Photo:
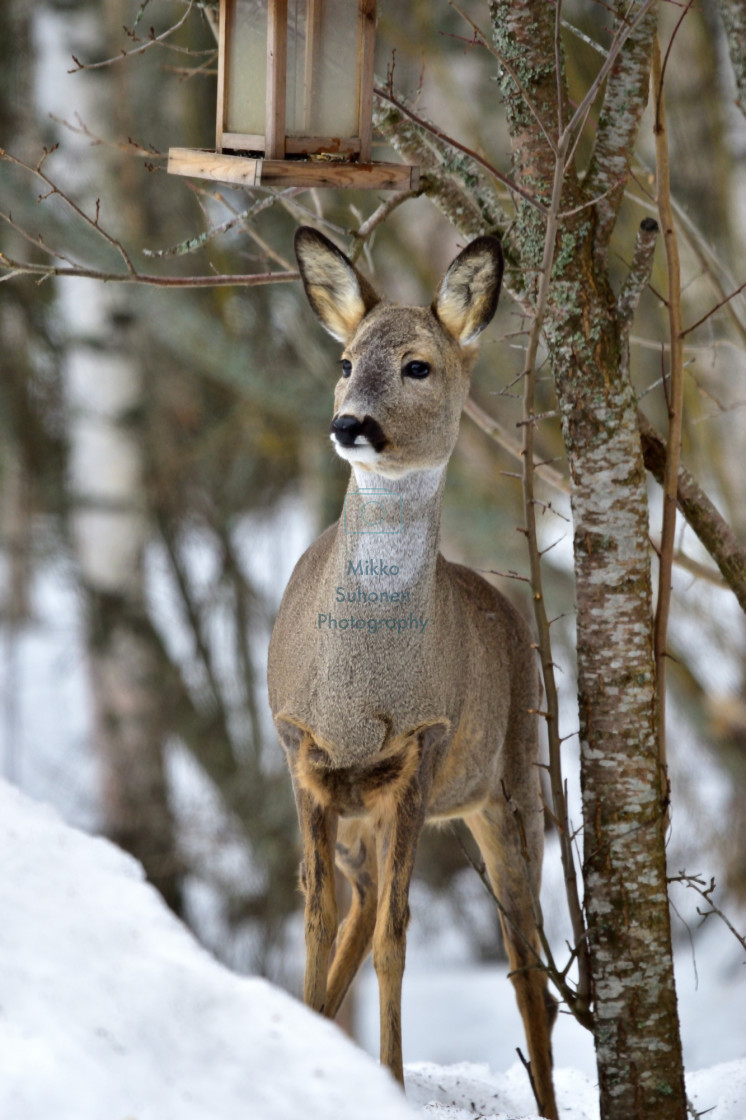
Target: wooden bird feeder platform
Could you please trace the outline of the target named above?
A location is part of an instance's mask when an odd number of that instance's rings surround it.
[[[252,187],[326,187],[409,191],[419,186],[419,167],[371,161],[376,0],[220,0],[216,151],[173,148],[169,151],[168,172]]]

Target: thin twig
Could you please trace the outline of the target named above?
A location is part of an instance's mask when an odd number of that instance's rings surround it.
[[[523,460],[523,447],[521,442],[506,431],[502,425],[479,406],[473,398],[469,397],[464,407],[465,414],[476,423],[478,427],[519,461]],[[563,475],[547,464],[534,461],[534,470],[541,478],[563,493],[569,493],[569,483]]]
[[[0,212],[0,219],[19,234],[21,238],[48,256],[60,261],[69,266],[76,267],[75,263],[71,258],[47,244],[41,234],[32,235],[14,220],[11,213]],[[13,264],[17,267],[21,267],[21,262],[14,261]]]
[[[351,232],[354,244],[349,255],[351,260],[354,264],[362,252],[366,242],[377,227],[387,220],[391,213],[405,202],[419,196],[421,192],[417,190],[396,193],[390,198],[382,203],[357,229]]]
[[[542,1104],[536,1086],[530,1061],[526,1059],[521,1050],[520,1047],[516,1047],[516,1052],[526,1072],[533,1095],[537,1105],[541,1110]]]
[[[44,155],[35,166],[29,164],[8,152],[0,147],[0,159],[19,167],[41,180],[48,189],[46,194],[40,196],[39,202],[55,195],[92,230],[114,249],[122,260],[129,274],[134,274],[135,270],[129,255],[119,239],[109,233],[99,223],[99,203],[97,199],[94,217],[89,216],[78,203],[63,191],[44,170],[44,165],[49,157],[56,151],[58,145],[54,145],[51,149],[44,149]],[[53,252],[44,246],[47,252]]]
[[[679,548],[674,555],[674,564],[697,579],[705,581],[723,590],[727,586],[721,575],[712,567],[694,559],[684,553]],[[653,549],[660,557],[661,546],[659,540],[651,536],[650,542]]]
[[[673,558],[677,566],[697,577],[730,588],[746,611],[746,552],[694,479],[681,467],[678,479],[677,502],[687,521],[719,568],[723,579],[719,580],[717,574],[678,551]],[[507,432],[500,423],[486,412],[470,396],[463,410],[482,431],[517,460],[523,461],[522,444]],[[638,412],[646,469],[662,483],[666,454],[665,442],[641,412]],[[569,481],[548,464],[535,461],[535,473],[563,494],[568,494],[570,490]],[[493,572],[499,577],[527,580],[513,572]],[[522,479],[521,473],[501,472],[513,478]],[[659,552],[659,542],[650,541],[655,550]]]
[[[148,39],[137,47],[128,51],[123,49],[119,54],[108,59],[93,63],[83,63],[73,55],[73,60],[77,65],[72,69],[67,73],[76,73],[82,70],[90,70],[104,68],[129,57],[140,54],[152,47],[158,45],[163,45],[186,21],[191,13],[195,0],[188,0],[187,9],[179,20],[165,31],[157,36],[152,32]],[[180,53],[194,53],[188,48],[177,48]]]
[[[273,283],[295,282],[301,278],[297,271],[287,271],[241,274],[212,274],[200,276],[162,276],[140,273],[134,270],[126,273],[108,273],[100,270],[75,265],[67,267],[39,264],[15,260],[0,252],[0,268],[8,270],[6,275],[0,277],[0,283],[21,275],[38,276],[40,282],[51,277],[88,278],[108,283],[128,283],[159,287],[182,288],[192,288],[238,286],[247,287]]]
[[[670,37],[662,63],[658,63],[660,72],[656,88],[655,107],[655,119],[659,120],[662,110],[662,97],[666,71],[675,40],[686,16],[693,5],[694,0],[687,0]]]
[[[712,895],[716,887],[715,878],[711,877],[708,886],[700,875],[690,875],[682,870],[677,876],[669,877],[668,883],[679,882],[696,891],[707,903],[710,908],[708,911],[703,911],[697,906],[697,913],[705,920],[713,914],[717,914],[743,948],[746,950],[746,936],[739,933],[725,914],[712,900]]]
[[[564,115],[563,111],[564,93],[562,79],[562,60],[561,27],[562,0],[556,0],[555,7],[554,50],[558,131],[560,136],[564,130]]]
[[[663,230],[668,272],[668,308],[670,351],[668,406],[669,426],[663,488],[663,513],[657,606],[654,627],[654,652],[656,668],[656,701],[658,733],[658,751],[665,796],[668,800],[668,781],[666,755],[666,650],[672,586],[672,569],[675,544],[678,480],[683,422],[683,360],[680,263],[670,190],[670,169],[663,87],[663,72],[657,35],[654,41],[651,79],[656,110],[654,129],[656,154],[658,209]]]
[[[562,775],[561,744],[559,729],[559,702],[555,677],[549,624],[544,597],[541,561],[536,521],[534,486],[534,448],[535,426],[534,400],[538,351],[542,329],[547,312],[551,277],[560,222],[561,198],[567,167],[567,158],[572,136],[571,125],[561,130],[557,145],[550,206],[547,213],[543,252],[534,316],[526,349],[524,395],[524,419],[529,421],[523,428],[523,504],[530,568],[533,605],[547,709],[546,721],[550,761],[549,767],[553,809],[557,825],[568,906],[578,958],[579,981],[576,1002],[581,1011],[589,1012],[591,998],[590,975],[585,926],[579,895]]]
[[[151,145],[144,147],[129,136],[126,141],[112,140],[94,133],[76,111],[75,118],[78,124],[73,124],[69,121],[52,113],[48,117],[63,128],[75,135],[82,136],[90,141],[91,146],[102,146],[123,152],[129,155],[136,155],[150,161],[158,159],[165,161],[168,155]]]
[[[681,335],[683,337],[695,330],[705,322],[719,310],[740,294],[746,289],[746,280],[738,288],[729,295],[722,299],[697,321],[688,327],[682,330]]]

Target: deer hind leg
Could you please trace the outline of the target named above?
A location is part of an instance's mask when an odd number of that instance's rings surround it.
[[[541,1116],[553,1120],[558,1118],[552,1076],[551,1030],[557,1013],[557,1002],[548,990],[546,973],[539,967],[539,941],[535,926],[534,899],[538,897],[543,846],[543,817],[537,809],[522,816],[513,813],[506,800],[503,804],[486,809],[466,821],[481,851],[493,890],[501,906],[500,917],[517,1003],[523,1022],[529,1054],[533,1086]]]
[[[327,987],[326,1013],[331,1019],[335,1016],[357,972],[370,950],[376,921],[378,886],[375,840],[369,827],[364,821],[340,820],[337,842],[337,863],[351,884],[352,897],[349,911],[339,929]]]
[[[392,800],[391,811],[379,821],[376,834],[379,875],[379,890],[378,909],[373,939],[373,960],[378,979],[380,1012],[380,1062],[389,1068],[398,1081],[403,1084],[401,1013],[401,998],[406,946],[406,932],[410,914],[408,896],[416,852],[423,823],[422,793],[411,785]]]
[[[302,789],[296,789],[296,800],[303,852],[302,883],[305,894],[306,967],[304,989],[304,999],[307,1005],[320,1012],[325,1012],[327,997],[327,977],[331,950],[337,932],[338,914],[334,878],[334,854],[338,816],[330,810],[320,805],[311,794]]]

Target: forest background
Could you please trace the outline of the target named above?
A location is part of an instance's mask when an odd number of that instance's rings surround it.
[[[472,152],[507,171],[511,164],[509,125],[495,82],[498,62],[473,27],[452,5],[379,3],[379,82],[463,146],[460,150],[427,132],[418,156],[431,163],[424,193],[390,210],[376,194],[302,191],[245,193],[166,177],[163,155],[170,145],[210,146],[213,141],[214,39],[201,5],[172,2],[9,3],[0,12],[0,125],[2,149],[2,250],[9,264],[0,294],[0,468],[3,563],[3,764],[6,777],[133,851],[172,907],[231,965],[297,988],[299,971],[296,825],[289,784],[265,704],[264,653],[272,618],[293,562],[307,542],[338,514],[347,477],[325,441],[337,353],[316,328],[294,282],[251,286],[224,277],[295,269],[289,249],[297,223],[313,221],[360,258],[380,288],[396,298],[425,302],[465,233],[453,219],[464,189],[481,204],[486,196]],[[682,262],[684,462],[740,539],[744,539],[744,303],[735,293],[743,282],[745,130],[720,7],[709,0],[695,6],[659,5],[673,196]],[[743,611],[682,518],[677,535],[668,650],[668,731],[672,810],[667,842],[669,871],[717,877],[719,908],[738,914],[746,902]],[[527,320],[521,305],[505,297],[475,373],[472,419],[465,419],[446,494],[444,552],[481,570],[499,570],[499,585],[527,611],[524,517],[519,471]],[[559,715],[572,824],[580,826],[572,546],[566,465],[552,380],[542,351],[536,378],[537,457],[550,465],[536,480],[544,587],[559,683]],[[452,919],[473,956],[488,959],[499,944],[496,913],[456,837],[446,831],[429,835],[418,862],[419,889]],[[666,426],[667,266],[660,246],[630,334],[630,372],[640,403],[658,429]],[[609,254],[610,275],[620,289],[628,272],[641,220],[652,215],[655,150],[648,107]],[[570,99],[581,100],[611,42],[613,16],[603,4],[566,3],[563,36]],[[681,883],[672,899],[684,918],[674,935],[689,936],[703,898]],[[660,536],[660,490],[650,480],[652,563]],[[39,741],[33,706],[54,709],[55,735]],[[54,650],[54,691],[35,691],[47,649]],[[391,103],[379,98],[377,119],[396,143]],[[591,152],[594,114],[577,147],[579,162]],[[463,6],[476,25],[489,25],[485,4]],[[157,284],[131,282],[134,273],[159,277]]]

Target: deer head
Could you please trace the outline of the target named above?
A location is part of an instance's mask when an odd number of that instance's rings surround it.
[[[468,394],[470,372],[477,352],[476,340],[495,314],[503,272],[501,243],[494,237],[481,237],[470,243],[450,265],[429,308],[396,306],[381,300],[370,284],[334,244],[316,231],[304,226],[296,234],[295,245],[303,283],[312,308],[327,331],[342,343],[341,376],[336,386],[330,435],[337,454],[351,463],[389,478],[400,477],[410,471],[444,466],[455,447],[461,413]]]

